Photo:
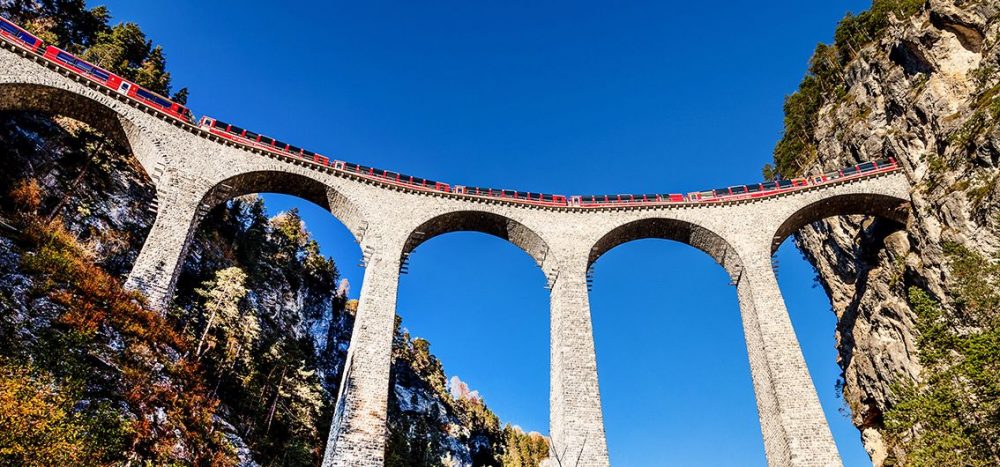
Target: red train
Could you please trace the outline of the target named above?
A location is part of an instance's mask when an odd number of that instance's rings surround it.
[[[193,123],[193,116],[187,108],[159,94],[144,88],[113,73],[89,63],[69,53],[51,45],[46,46],[40,39],[5,19],[0,18],[0,36],[20,47],[42,56],[49,61],[142,103],[188,123]]]
[[[868,162],[820,175],[788,180],[783,179],[746,185],[740,185],[683,194],[631,194],[566,196],[513,190],[455,185],[347,162],[334,160],[311,151],[205,116],[198,124],[205,131],[238,144],[283,156],[292,157],[383,183],[421,191],[444,192],[474,198],[500,199],[510,202],[544,206],[591,208],[614,206],[651,205],[686,203],[705,203],[758,198],[841,180],[896,170],[898,166],[894,158]],[[21,48],[39,55],[53,63],[186,123],[194,124],[194,117],[186,107],[110,72],[93,65],[51,45],[47,46],[40,39],[5,19],[0,18],[0,37]]]

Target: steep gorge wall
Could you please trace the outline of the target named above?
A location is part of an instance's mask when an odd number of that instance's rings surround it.
[[[901,163],[912,184],[913,211],[905,227],[880,219],[857,217],[834,218],[813,224],[796,234],[795,242],[817,271],[817,279],[829,294],[838,322],[836,333],[844,399],[876,466],[906,461],[908,452],[885,433],[885,414],[897,403],[899,382],[926,380],[929,373],[921,358],[920,318],[907,297],[912,287],[921,289],[952,310],[956,294],[945,245],[958,245],[989,259],[1000,249],[1000,187],[1000,131],[996,128],[1000,109],[997,41],[1000,37],[1000,3],[993,1],[932,1],[910,5],[916,13],[900,11],[883,15],[888,24],[870,37],[855,33],[849,18],[839,28],[835,54],[820,47],[810,66],[815,78],[818,61],[831,59],[834,70],[823,86],[817,113],[808,116],[796,167],[782,166],[776,149],[776,161],[783,174],[823,172],[867,160],[893,156]],[[790,139],[790,107],[786,103],[786,145]],[[874,5],[898,4],[907,2],[876,1]],[[802,90],[788,102],[807,94]]]

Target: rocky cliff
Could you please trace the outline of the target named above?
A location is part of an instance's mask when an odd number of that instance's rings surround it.
[[[997,410],[995,402],[1000,393],[994,374],[998,368],[995,256],[1000,246],[1000,188],[999,73],[1000,3],[993,1],[875,1],[870,11],[845,18],[837,29],[835,44],[818,46],[800,90],[786,100],[785,136],[775,149],[775,165],[765,168],[765,175],[819,173],[867,160],[895,157],[911,181],[913,208],[906,226],[863,216],[828,219],[805,228],[794,237],[797,245],[817,270],[817,279],[829,294],[838,322],[836,334],[844,400],[875,465],[908,464],[926,465],[936,459],[951,465],[986,465],[998,463]]]

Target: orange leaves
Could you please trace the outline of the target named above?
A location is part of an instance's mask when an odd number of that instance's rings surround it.
[[[105,321],[107,316],[103,309],[86,302],[80,303],[78,298],[65,291],[57,291],[52,293],[51,297],[54,302],[62,304],[67,307],[67,311],[60,316],[56,321],[88,337],[93,337]]]
[[[9,194],[11,201],[18,210],[28,213],[33,214],[39,209],[42,199],[40,187],[35,179],[26,179],[21,181],[13,188]]]
[[[52,465],[62,463],[77,465],[88,458],[81,426],[69,412],[72,403],[58,389],[51,377],[32,368],[23,366],[4,360],[0,360],[0,464],[11,465]]]
[[[218,400],[208,394],[199,365],[180,358],[188,346],[163,315],[146,308],[143,301],[97,264],[90,253],[60,221],[45,222],[30,212],[20,219],[27,254],[22,256],[22,269],[35,277],[33,293],[45,296],[63,310],[54,322],[55,331],[74,336],[70,345],[86,358],[74,363],[83,369],[82,374],[93,368],[94,357],[118,373],[111,391],[114,399],[125,402],[134,416],[124,435],[131,459],[147,461],[154,464],[234,465],[233,457],[227,441],[213,429]],[[87,431],[77,425],[71,412],[74,402],[56,393],[54,381],[32,384],[31,377],[11,378],[0,372],[0,415],[0,465],[8,464],[7,459],[14,459],[16,464],[50,464],[58,460],[75,466],[91,457],[73,455],[85,448],[97,453],[103,446],[87,446]],[[38,452],[60,451],[62,457],[22,457],[32,454],[21,448],[16,439],[29,440]],[[30,200],[30,184],[21,190],[23,198]],[[0,371],[16,371],[0,360]],[[3,457],[17,448],[17,457]]]

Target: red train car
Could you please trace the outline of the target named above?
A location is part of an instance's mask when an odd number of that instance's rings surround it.
[[[276,139],[250,131],[204,115],[198,124],[201,128],[223,138],[245,145],[279,154],[307,160],[325,166],[334,166],[330,159],[317,153],[288,144]]]
[[[43,41],[30,33],[4,18],[0,18],[0,37],[1,37],[18,46],[34,53],[39,53],[39,49],[43,47]]]
[[[159,94],[144,88],[117,75],[76,57],[73,55],[54,46],[48,46],[44,52],[44,57],[50,61],[129,97],[146,105],[157,109],[174,117],[189,123],[193,123],[193,117],[187,108]]]

